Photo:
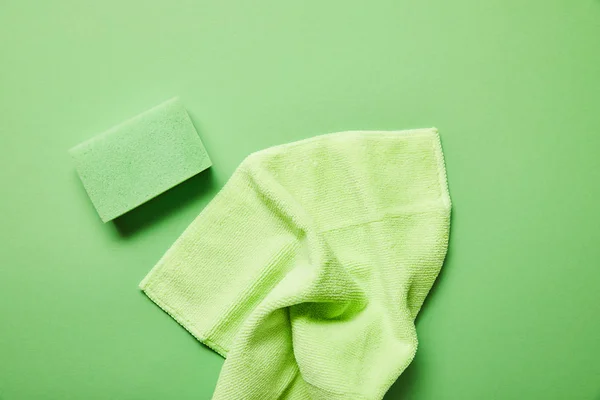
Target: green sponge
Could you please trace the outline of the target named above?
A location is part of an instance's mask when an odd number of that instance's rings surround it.
[[[90,198],[103,222],[109,221],[123,214],[211,166],[211,161],[184,107],[177,97],[147,111],[93,138],[72,148],[69,152],[74,159],[77,171]]]

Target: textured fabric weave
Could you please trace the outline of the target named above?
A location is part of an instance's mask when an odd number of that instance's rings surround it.
[[[212,399],[324,399],[380,399],[411,361],[418,346],[414,320],[441,267],[446,253],[450,218],[450,203],[440,142],[436,129],[392,132],[340,132],[267,149],[248,156],[218,194],[139,285],[148,296],[202,342],[226,358]]]

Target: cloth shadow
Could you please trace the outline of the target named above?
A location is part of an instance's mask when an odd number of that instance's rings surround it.
[[[213,194],[216,187],[214,176],[211,167],[163,193],[112,221],[119,235],[124,238],[128,238],[147,228],[176,211],[205,196]]]
[[[411,394],[415,394],[415,383],[420,379],[428,379],[421,376],[427,373],[425,371],[424,364],[419,357],[419,351],[417,351],[415,357],[411,363],[390,388],[382,400],[411,399]],[[435,294],[436,288],[441,285],[445,275],[444,271],[451,265],[451,246],[449,245],[445,259],[439,275],[435,281],[419,313],[416,318],[415,323],[417,323],[421,315],[427,312],[427,303]],[[456,214],[453,208],[452,217]],[[452,238],[452,232],[449,237]],[[450,229],[452,230],[452,224]]]

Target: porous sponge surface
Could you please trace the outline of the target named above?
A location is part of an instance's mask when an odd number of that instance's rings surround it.
[[[84,186],[102,221],[107,222],[125,213],[211,166],[211,160],[184,107],[178,97],[165,102],[78,145],[69,150]]]

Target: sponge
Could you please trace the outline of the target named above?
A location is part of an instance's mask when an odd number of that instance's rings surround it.
[[[72,148],[69,152],[74,160],[77,171],[90,198],[103,222],[109,221],[125,213],[189,178],[210,167],[212,163],[184,107],[178,98],[173,98],[95,137]]]

